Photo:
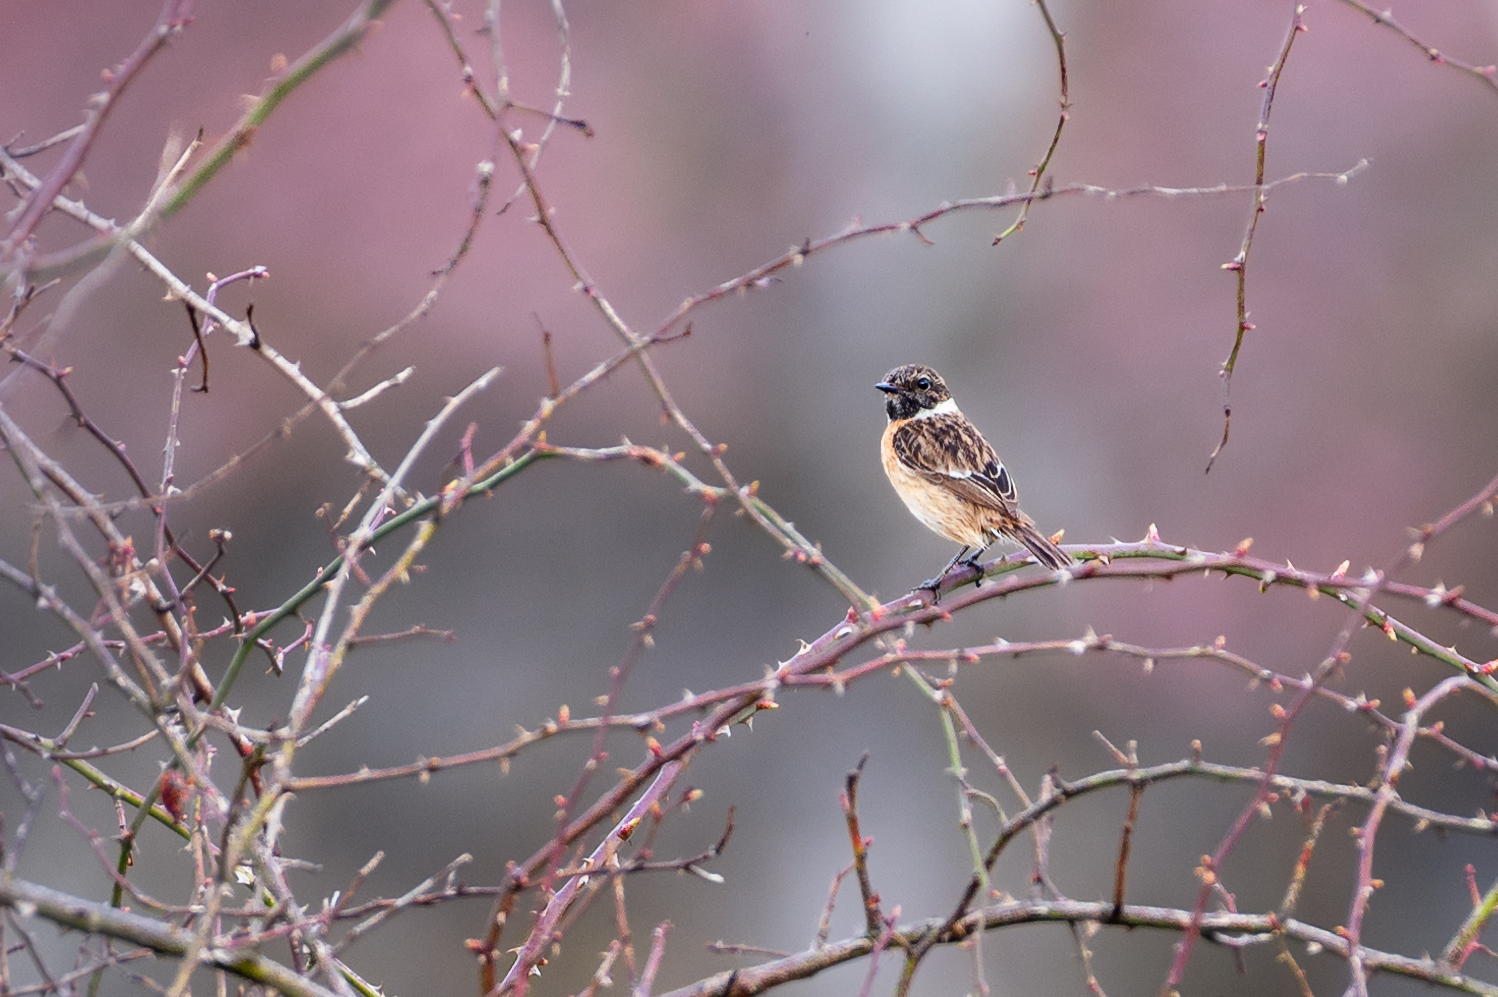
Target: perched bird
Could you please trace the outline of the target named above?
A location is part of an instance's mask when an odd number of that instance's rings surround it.
[[[976,568],[981,583],[982,569],[977,560],[996,540],[1009,540],[1025,546],[1040,563],[1054,570],[1074,562],[1070,556],[1039,531],[1032,519],[1019,509],[1014,481],[990,444],[960,410],[939,373],[923,365],[905,365],[890,371],[875,387],[885,393],[889,421],[881,440],[883,466],[894,488],[914,516],[934,532],[964,546],[941,573],[918,587],[936,592],[948,573],[959,563]]]

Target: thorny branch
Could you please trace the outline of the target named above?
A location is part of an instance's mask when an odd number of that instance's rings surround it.
[[[1366,15],[1377,25],[1387,28],[1407,41],[1420,51],[1432,63],[1449,66],[1474,77],[1491,89],[1498,91],[1498,67],[1492,64],[1481,66],[1455,59],[1445,52],[1417,38],[1394,17],[1390,9],[1379,10],[1361,0],[1340,0],[1343,4]]]
[[[1034,923],[1077,923],[1120,927],[1126,930],[1145,928],[1174,932],[1185,930],[1193,918],[1187,911],[1131,904],[1125,906],[1115,919],[1112,901],[1054,900],[1050,901],[1013,899],[977,909],[954,924],[938,917],[894,927],[885,946],[911,947],[933,937],[937,945],[961,945],[976,932]],[[794,981],[807,979],[836,966],[871,955],[878,941],[862,934],[757,965],[721,972],[658,997],[750,997]],[[1349,944],[1335,931],[1295,919],[1281,920],[1275,912],[1255,913],[1214,912],[1206,917],[1202,928],[1210,942],[1235,947],[1292,941],[1315,946],[1317,951],[1346,960]],[[1416,979],[1461,993],[1494,997],[1498,987],[1451,969],[1435,959],[1364,949],[1364,959],[1370,971]]]
[[[1023,202],[1019,215],[1009,227],[993,238],[992,245],[997,245],[1011,235],[1022,231],[1037,192],[1041,190],[1043,184],[1049,186],[1051,179],[1046,172],[1059,145],[1064,128],[1069,118],[1070,106],[1069,86],[1064,34],[1058,27],[1048,6],[1043,0],[1036,0],[1036,5],[1042,15],[1056,51],[1059,76],[1059,96],[1060,112],[1057,124],[1046,152],[1035,168],[1030,171],[1032,181],[1028,198]]]
[[[102,126],[130,84],[161,49],[190,22],[193,0],[165,0],[155,23],[131,55],[118,66],[105,70],[106,89],[94,96],[82,126],[74,131],[62,156],[44,179],[35,185],[23,208],[0,240],[0,267],[11,268],[42,218],[52,208],[52,202],[80,169]]]
[[[846,779],[844,813],[853,850],[855,871],[866,916],[860,937],[830,943],[831,898],[811,950],[711,977],[675,993],[752,994],[857,957],[870,960],[864,989],[872,988],[882,951],[904,951],[903,993],[925,953],[1012,924],[1044,922],[1155,928],[1180,934],[1181,967],[1196,937],[1232,948],[1300,940],[1347,961],[1359,994],[1373,972],[1399,973],[1468,993],[1496,992],[1461,970],[1498,902],[1498,885],[1480,898],[1439,959],[1415,958],[1364,947],[1360,931],[1376,880],[1373,845],[1390,812],[1414,825],[1491,837],[1494,820],[1442,812],[1406,801],[1397,790],[1413,744],[1422,738],[1469,764],[1498,770],[1498,760],[1449,736],[1429,713],[1459,692],[1498,708],[1498,661],[1482,662],[1389,615],[1390,601],[1418,602],[1456,621],[1498,626],[1498,613],[1455,588],[1414,586],[1387,577],[1462,517],[1492,507],[1498,481],[1431,525],[1382,573],[1312,572],[1248,556],[1248,543],[1221,555],[1163,543],[1153,529],[1140,544],[1073,545],[1079,565],[1053,574],[1019,573],[1020,559],[986,565],[993,583],[963,592],[973,574],[952,573],[943,605],[919,591],[880,604],[738,478],[669,392],[652,356],[701,305],[759,286],[810,256],[874,235],[906,231],[927,242],[923,227],[954,212],[1020,207],[1016,233],[1035,203],[1057,196],[1200,196],[1250,190],[1256,200],[1237,264],[1239,332],[1223,372],[1225,394],[1247,324],[1243,277],[1255,226],[1271,189],[1311,177],[1345,182],[1365,167],[1265,181],[1265,145],[1274,89],[1302,21],[1300,8],[1265,87],[1254,185],[1198,188],[1054,186],[1047,172],[1070,112],[1064,37],[1041,2],[1060,67],[1060,119],[1028,193],[950,202],[908,221],[852,228],[801,246],[685,302],[650,336],[634,331],[566,246],[536,175],[541,150],[558,123],[588,135],[587,125],[561,117],[572,71],[567,16],[554,1],[561,65],[550,115],[511,102],[495,2],[488,18],[497,81],[492,99],[478,86],[447,4],[429,1],[475,100],[495,121],[495,151],[506,145],[547,240],[622,347],[566,387],[555,376],[536,414],[490,458],[474,467],[466,435],[464,476],[430,499],[405,487],[413,466],[458,408],[498,373],[485,373],[442,407],[391,473],[375,462],[344,413],[404,381],[409,369],[342,403],[334,399],[356,364],[428,312],[485,218],[495,163],[478,163],[469,219],[456,249],[409,315],[369,340],[328,384],[318,385],[243,320],[218,309],[214,294],[227,281],[266,275],[258,266],[195,291],[136,241],[150,226],[182,209],[298,86],[370,33],[389,0],[366,2],[335,32],[282,73],[179,187],[196,147],[180,156],[133,223],[120,227],[63,194],[116,100],[157,49],[188,24],[191,2],[168,0],[152,33],[116,71],[84,124],[28,149],[0,149],[0,166],[22,202],[0,248],[0,264],[22,281],[0,335],[12,359],[52,381],[76,421],[124,468],[140,498],[111,503],[91,493],[2,409],[0,437],[35,505],[33,552],[25,567],[0,560],[0,577],[72,629],[77,644],[0,678],[39,705],[28,680],[88,655],[149,728],[112,748],[70,748],[96,697],[91,691],[58,737],[0,724],[0,736],[109,792],[118,810],[122,842],[110,904],[69,896],[14,876],[14,859],[40,802],[6,753],[6,765],[29,804],[0,881],[0,904],[22,945],[0,944],[0,979],[7,980],[10,953],[26,950],[49,991],[151,952],[180,959],[169,994],[183,994],[200,965],[292,995],[374,993],[341,958],[345,949],[405,910],[484,895],[495,902],[487,936],[473,943],[487,991],[517,994],[606,880],[617,887],[624,872],[669,868],[721,879],[702,868],[729,838],[687,860],[651,860],[653,831],[693,791],[670,792],[699,752],[795,688],[841,691],[867,676],[905,670],[941,710],[965,828],[978,841],[959,739],[975,745],[1009,781],[1022,806],[1010,816],[989,796],[999,827],[956,908],[945,917],[900,924],[898,906],[885,915],[873,886],[856,798],[863,764]],[[408,765],[325,776],[297,775],[294,753],[362,703],[359,699],[318,727],[312,720],[345,653],[359,642],[373,604],[413,571],[418,554],[469,498],[488,496],[520,472],[550,460],[637,462],[669,477],[704,504],[700,528],[645,613],[597,718],[557,717],[498,746]],[[270,441],[316,410],[324,414],[368,478],[343,512],[358,523],[314,580],[272,610],[241,614],[226,581],[211,576],[229,538],[212,536],[219,553],[202,564],[185,551],[168,524],[168,510],[199,487],[177,488],[172,455],[180,438],[182,384],[197,350],[207,390],[207,336],[222,327],[299,389],[307,403]],[[1035,800],[1026,795],[957,701],[952,679],[931,679],[919,669],[1044,653],[1107,654],[1196,661],[1238,669],[1270,693],[1294,695],[1262,769],[1188,759],[1141,767],[1132,744],[1121,768],[1070,781],[1049,775]],[[380,856],[316,914],[293,894],[280,841],[290,795],[508,760],[557,736],[586,733],[595,739],[589,763],[560,807],[556,833],[496,886],[468,888],[453,877],[467,855],[395,898],[351,903]],[[1292,917],[1331,805],[1320,808],[1279,910],[1263,914],[1155,908],[1125,902],[1130,845],[1146,786],[1179,779],[1244,783],[1257,791],[1240,824],[1284,797],[1301,810],[1312,797],[1367,809],[1358,836],[1357,884],[1345,928],[1330,931]],[[917,626],[936,628],[985,601],[1107,579],[1160,580],[1214,572],[1327,597],[1348,609],[1345,630],[1316,674],[1293,678],[1227,650],[1222,640],[1187,648],[1148,648],[1106,636],[922,650],[906,646]],[[763,677],[647,711],[616,714],[620,692],[678,581],[708,553],[707,527],[727,501],[849,599],[848,616]],[[115,251],[131,255],[190,308],[195,343],[179,358],[161,480],[153,491],[118,441],[96,424],[66,381],[68,372],[29,356],[7,338],[15,318],[39,291],[29,280],[78,268]],[[1113,788],[1129,792],[1110,902],[1084,903],[1057,894],[991,902],[988,875],[1011,840],[1028,831],[1037,837],[1036,878],[1049,884],[1044,828],[1072,801]],[[637,364],[661,408],[718,476],[711,484],[684,466],[685,455],[632,444],[598,448],[552,445],[543,434],[555,410],[626,364]],[[1335,783],[1280,773],[1279,754],[1301,708],[1317,698],[1367,718],[1390,742],[1372,786]],[[1338,692],[1328,682],[1347,663],[1352,632],[1366,625],[1455,671],[1392,717],[1376,702]],[[152,818],[189,842],[194,864],[192,902],[177,907],[149,900],[128,877],[134,843]],[[263,728],[249,726],[228,705],[244,662],[257,647],[281,661],[294,649],[307,656],[288,715]],[[142,947],[130,953],[91,953],[73,974],[51,974],[22,922],[33,918]],[[46,522],[99,603],[91,613],[73,608],[46,577],[35,549]],[[54,208],[95,230],[85,244],[43,258],[30,247],[37,223]],[[118,754],[159,743],[167,769],[143,792],[104,771]],[[589,802],[610,731],[635,731],[643,757]],[[156,527],[155,550],[141,555],[113,518],[134,507],[148,510]],[[232,613],[221,628],[198,628],[192,592],[211,583]],[[212,741],[220,735],[236,748],[239,784],[226,794],[212,778]],[[215,685],[200,667],[205,641],[236,637],[240,648]],[[374,544],[410,528],[403,552],[374,580],[360,565]],[[519,946],[502,951],[499,939],[525,894],[537,897],[537,913]],[[597,992],[621,950],[635,973],[620,887],[619,930],[586,992]],[[650,994],[664,955],[668,923],[658,925],[635,991]],[[1346,1],[1441,60],[1493,82],[1493,71],[1451,61],[1369,7]],[[317,621],[277,647],[274,629],[321,597]],[[66,143],[62,159],[41,178],[26,172],[21,157]],[[527,143],[508,121],[537,112],[548,120],[540,141]],[[103,839],[69,811],[62,768],[57,769],[63,812],[99,850]],[[1239,834],[1235,828],[1203,871],[1214,876]],[[274,940],[290,945],[289,967],[260,954]],[[243,454],[199,484],[205,487],[241,466]],[[82,536],[86,525],[108,549],[101,558]],[[159,917],[121,909],[123,892]],[[183,584],[170,571],[177,558],[193,573]],[[234,884],[248,887],[251,900],[233,906]],[[332,924],[362,919],[335,941]]]
[[[1428,542],[1480,509],[1489,514],[1498,495],[1498,476],[1476,493],[1434,522],[1414,531],[1416,540],[1399,551],[1382,573],[1369,569],[1364,578],[1369,584],[1339,598],[1350,608],[1327,656],[1320,663],[1289,707],[1276,713],[1277,730],[1267,741],[1269,749],[1264,778],[1253,800],[1241,810],[1238,819],[1203,866],[1196,905],[1196,914],[1201,917],[1224,863],[1259,812],[1270,791],[1270,778],[1277,772],[1292,729],[1320,687],[1327,683],[1351,659],[1347,651],[1356,629],[1373,622],[1369,617],[1373,597],[1386,577],[1398,569],[1421,558]],[[1175,989],[1183,977],[1197,934],[1190,929],[1179,946],[1162,991]],[[1466,662],[1458,665],[1458,673],[1475,678],[1489,692],[1498,691],[1498,681],[1493,674],[1498,668],[1498,659],[1488,663]],[[1387,615],[1376,624],[1393,640],[1397,640],[1395,624]],[[1355,985],[1359,977],[1357,966],[1352,967]]]
[[[1277,58],[1270,68],[1267,77],[1258,85],[1265,90],[1255,135],[1256,158],[1253,203],[1239,253],[1222,268],[1236,274],[1236,309],[1237,323],[1231,351],[1219,370],[1223,385],[1223,430],[1221,439],[1209,457],[1206,469],[1209,473],[1217,458],[1228,443],[1231,426],[1231,384],[1237,361],[1246,333],[1254,328],[1248,320],[1246,284],[1249,255],[1260,216],[1265,212],[1268,192],[1264,187],[1265,166],[1270,117],[1279,80],[1287,62],[1292,45],[1299,34],[1307,30],[1304,20],[1305,6],[1298,3],[1294,10],[1290,26]]]
[[[879,897],[873,890],[867,863],[867,849],[869,842],[862,833],[857,810],[857,789],[869,755],[865,753],[855,768],[848,773],[841,801],[847,824],[853,856],[853,868],[858,882],[865,914],[866,927],[871,937],[877,936],[882,930],[883,916],[879,906]]]

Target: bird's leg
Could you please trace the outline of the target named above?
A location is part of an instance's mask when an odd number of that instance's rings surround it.
[[[975,551],[969,556],[960,561],[961,564],[971,567],[975,570],[976,574],[974,581],[975,587],[981,587],[985,573],[984,568],[978,559],[986,552],[987,548],[986,546]]]
[[[965,545],[952,559],[938,576],[923,582],[917,586],[915,590],[930,590],[933,595],[933,605],[939,602],[940,585],[951,571],[968,552],[969,546]]]

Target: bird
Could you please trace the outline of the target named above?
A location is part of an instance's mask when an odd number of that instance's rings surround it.
[[[928,528],[963,547],[938,576],[916,587],[937,594],[945,578],[959,563],[977,570],[976,583],[981,585],[983,570],[977,559],[995,542],[1006,539],[1026,547],[1039,563],[1056,570],[1073,563],[1073,559],[1040,531],[1033,520],[1018,507],[1015,480],[982,434],[960,411],[943,378],[930,367],[912,363],[891,370],[874,386],[886,395],[885,406],[889,421],[881,440],[882,463],[892,486],[913,515]]]

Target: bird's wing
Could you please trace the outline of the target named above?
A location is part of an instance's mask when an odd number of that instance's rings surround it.
[[[976,504],[1019,518],[1016,489],[1012,478],[989,444],[964,416],[953,413],[908,422],[897,429],[891,441],[901,463],[912,471]]]

